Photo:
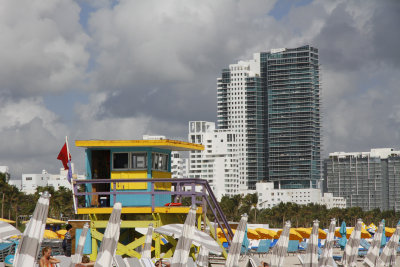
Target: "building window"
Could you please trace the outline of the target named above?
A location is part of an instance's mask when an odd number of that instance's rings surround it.
[[[146,169],[147,167],[147,153],[132,153],[132,157],[131,155],[132,160],[131,164],[133,169]]]
[[[26,177],[25,181],[26,179],[26,181],[31,180],[32,180],[32,177]]]
[[[123,152],[125,153],[113,153],[113,169],[128,169],[129,167],[129,153],[127,152]]]
[[[153,164],[153,170],[158,170],[167,171],[168,169],[168,155],[166,154],[158,153],[154,153],[152,154]]]

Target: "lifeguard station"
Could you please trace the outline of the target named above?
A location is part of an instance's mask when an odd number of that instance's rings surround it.
[[[232,240],[233,234],[223,213],[207,181],[202,179],[171,179],[171,151],[181,151],[204,150],[202,145],[179,141],[163,139],[164,140],[79,140],[75,142],[76,146],[85,148],[86,174],[86,180],[73,180],[75,210],[77,214],[88,214],[91,221],[90,226],[91,238],[89,242],[92,260],[97,257],[97,251],[114,204],[117,201],[122,203],[121,228],[120,239],[117,248],[117,254],[140,258],[138,248],[144,244],[145,237],[136,230],[136,228],[147,228],[150,223],[155,227],[173,223],[183,223],[192,204],[197,204],[197,226],[201,228],[206,226],[210,227],[212,236],[219,242],[215,235],[214,224],[224,230],[224,234],[229,244]],[[154,234],[154,256],[158,258],[161,252],[165,253],[165,259],[173,254],[176,243],[174,239],[166,237],[168,242],[164,245],[159,234]],[[207,214],[211,215],[215,224],[210,223]]]

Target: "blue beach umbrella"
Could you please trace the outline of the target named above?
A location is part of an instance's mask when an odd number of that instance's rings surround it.
[[[347,234],[346,229],[346,224],[344,220],[341,225],[341,227],[339,231],[339,232],[341,235],[342,236],[339,241],[339,244],[342,250],[343,250],[347,243],[347,239],[346,234]]]
[[[381,241],[381,247],[385,246],[387,242],[386,238],[385,229],[385,220],[383,219],[382,221],[383,225],[383,229]]]

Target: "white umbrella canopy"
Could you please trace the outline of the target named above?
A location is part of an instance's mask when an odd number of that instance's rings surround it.
[[[113,258],[115,254],[120,234],[120,228],[121,222],[120,217],[121,215],[122,205],[119,201],[114,204],[113,210],[109,219],[101,244],[98,255],[96,260],[95,267],[108,267],[112,265]]]
[[[178,240],[174,254],[171,263],[171,267],[183,267],[187,266],[189,256],[190,248],[192,244],[193,238],[195,231],[196,212],[197,208],[194,204],[189,211],[188,215],[183,226],[182,233],[181,237]]]
[[[204,246],[210,251],[217,254],[221,254],[222,253],[222,249],[214,239],[208,234],[199,230],[199,229],[195,228],[194,233],[192,237],[192,241],[194,245],[199,246]],[[156,228],[154,231],[161,234],[165,235],[170,236],[177,239],[181,237],[182,236],[183,228],[183,224],[169,224]]]
[[[198,257],[197,256],[196,262],[197,266],[209,267],[209,251],[206,247],[202,246],[200,246],[200,251]]]
[[[285,225],[278,241],[274,247],[272,251],[271,262],[271,267],[279,267],[283,266],[283,264],[287,251],[289,240],[289,236],[291,225],[290,221],[286,221]]]
[[[318,243],[319,225],[319,221],[315,220],[313,225],[312,232],[309,239],[306,250],[306,253],[304,259],[303,267],[318,267]]]
[[[361,236],[362,220],[358,219],[355,227],[351,234],[349,239],[346,245],[342,259],[342,265],[347,266],[351,267],[356,266],[356,262],[358,254],[359,245],[360,245]]]
[[[378,229],[375,234],[372,242],[371,245],[368,250],[367,254],[363,262],[364,266],[374,267],[377,266],[381,244],[382,235],[384,226],[383,220],[379,225]]]
[[[237,228],[234,235],[229,251],[225,265],[225,267],[238,267],[239,265],[239,261],[240,253],[244,237],[246,231],[248,218],[247,214],[244,214],[241,218],[241,219]]]
[[[78,245],[75,251],[75,253],[71,258],[71,262],[70,267],[75,267],[75,265],[82,262],[83,251],[87,235],[87,233],[89,229],[89,224],[87,223],[85,223],[78,241]]]
[[[15,235],[17,235],[18,236],[23,234],[16,228],[10,224],[6,222],[2,221],[0,221],[0,240],[3,240]]]
[[[14,261],[13,266],[18,266],[31,267],[35,266],[36,257],[37,257],[43,237],[47,218],[48,214],[50,195],[46,190],[41,196],[38,201],[35,208],[33,215],[30,220],[26,227],[19,244],[16,252]]]
[[[331,221],[328,232],[327,237],[325,242],[325,246],[320,259],[319,264],[320,267],[332,267],[336,265],[334,262],[333,257],[334,236],[335,233],[336,219],[332,218]]]
[[[151,258],[151,250],[153,230],[154,230],[153,225],[151,222],[148,227],[148,230],[146,234],[144,247],[142,252],[141,255],[142,258]]]

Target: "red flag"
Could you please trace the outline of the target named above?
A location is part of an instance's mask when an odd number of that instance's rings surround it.
[[[65,143],[60,152],[57,158],[59,160],[61,160],[65,170],[69,169],[68,164],[68,162],[71,157],[70,153],[69,155],[69,159],[68,156],[67,144]]]

